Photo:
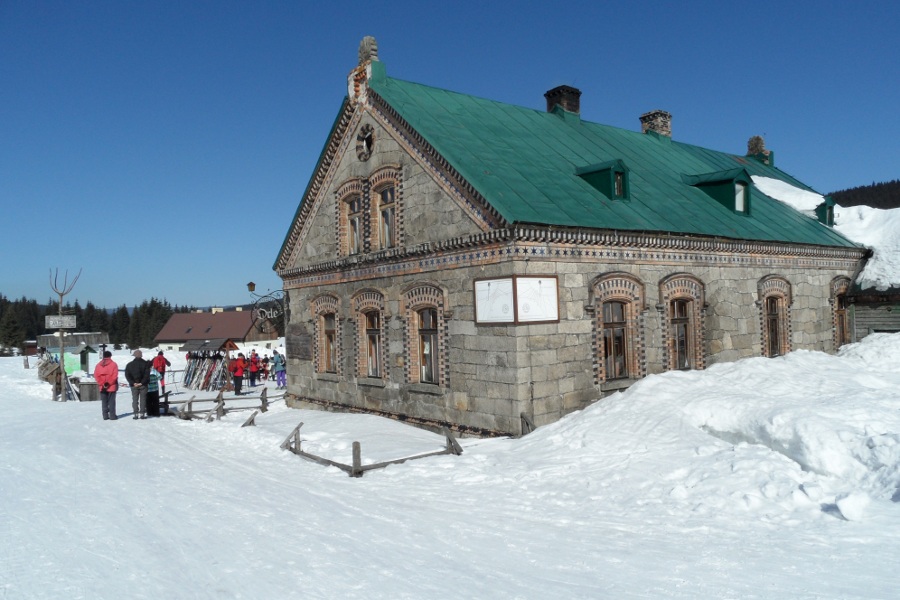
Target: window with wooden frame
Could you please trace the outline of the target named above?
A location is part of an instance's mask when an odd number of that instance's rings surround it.
[[[659,296],[660,302],[657,307],[661,314],[662,322],[663,361],[666,370],[704,369],[705,365],[703,320],[705,312],[705,286],[698,278],[686,273],[677,273],[663,278],[659,284]]]
[[[347,221],[347,249],[349,255],[359,254],[362,250],[363,246],[363,223],[362,198],[359,196],[352,196],[344,202],[346,202]]]
[[[595,372],[596,382],[601,384],[608,381],[642,378],[645,373],[642,319],[645,295],[643,283],[632,275],[625,273],[610,273],[597,278],[591,287],[593,296],[593,308],[595,315]]]
[[[374,378],[378,378],[382,377],[382,339],[381,316],[378,311],[372,310],[364,314],[365,323],[366,361],[366,376]]]
[[[323,336],[323,353],[322,357],[323,363],[323,371],[327,373],[337,373],[337,336],[336,315],[332,313],[328,313],[321,316]]]
[[[852,341],[851,337],[848,302],[847,296],[852,281],[846,277],[835,277],[831,283],[831,301],[833,309],[834,345],[834,350]]]
[[[439,372],[439,356],[437,311],[433,308],[425,308],[417,312],[418,324],[418,346],[420,373],[419,382],[424,383],[437,384]]]
[[[336,297],[326,293],[312,300],[311,305],[316,330],[314,352],[315,369],[317,373],[339,374],[341,370],[341,338],[339,312],[340,301]]]
[[[381,249],[392,248],[397,245],[396,228],[396,199],[395,188],[392,184],[377,191],[378,199],[379,244]]]
[[[790,320],[791,286],[787,280],[778,276],[768,276],[759,281],[758,287],[760,314],[761,318],[762,356],[771,357],[781,356],[791,351],[791,324]]]
[[[623,379],[629,377],[627,342],[628,333],[625,315],[626,311],[626,306],[624,302],[616,301],[611,301],[602,303],[603,324],[602,328],[604,361],[606,380]]]
[[[411,288],[404,294],[406,343],[404,354],[406,366],[406,375],[408,383],[421,383],[442,386],[447,386],[446,361],[446,329],[444,313],[444,294],[441,289],[429,284],[422,284]]]

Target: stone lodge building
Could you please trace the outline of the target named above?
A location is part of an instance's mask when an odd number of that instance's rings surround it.
[[[546,93],[547,111],[514,106],[387,77],[372,37],[361,44],[359,66],[349,74],[348,91],[274,266],[288,295],[288,392],[293,404],[365,410],[428,426],[448,425],[467,435],[520,434],[531,424],[547,424],[649,374],[676,369],[702,369],[714,363],[754,356],[779,356],[797,348],[831,352],[844,341],[845,294],[865,252],[824,224],[766,195],[754,186],[753,177],[775,178],[802,189],[810,189],[774,165],[774,156],[755,137],[747,155],[734,155],[681,143],[672,138],[670,114],[659,110],[641,116],[641,133],[582,120],[578,90],[564,85]]]

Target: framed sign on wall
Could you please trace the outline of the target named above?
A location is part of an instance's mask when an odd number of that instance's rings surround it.
[[[479,324],[490,324],[559,322],[558,295],[558,284],[556,276],[512,276],[503,278],[476,280],[474,284],[475,310],[475,321]]]

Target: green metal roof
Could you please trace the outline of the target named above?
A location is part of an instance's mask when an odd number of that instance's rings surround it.
[[[837,232],[750,186],[750,213],[740,215],[717,202],[695,184],[735,172],[781,179],[804,190],[812,189],[780,170],[750,157],[729,154],[678,142],[666,137],[583,121],[577,115],[557,109],[551,113],[507,104],[386,77],[383,64],[373,62],[373,75],[369,85],[439,153],[509,222],[608,229],[668,232],[750,240],[787,242],[834,246],[855,246]],[[628,167],[629,199],[611,200],[577,173],[616,161]]]

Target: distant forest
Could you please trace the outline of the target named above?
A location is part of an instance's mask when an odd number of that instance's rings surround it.
[[[130,310],[124,305],[112,311],[102,308],[98,308],[89,301],[83,308],[77,300],[74,305],[67,303],[63,305],[63,314],[76,316],[76,332],[108,332],[111,344],[132,347],[153,347],[153,339],[175,312],[192,312],[193,307],[173,307],[165,300],[151,299]],[[10,300],[0,293],[0,346],[7,348],[23,348],[25,340],[36,340],[39,335],[55,332],[44,329],[45,315],[59,315],[59,303],[50,300],[45,304],[40,304],[35,300],[23,297],[17,300]]]
[[[880,209],[887,209],[900,208],[900,180],[892,180],[892,181],[857,187],[830,193],[830,195],[838,205],[846,207],[862,205]]]

